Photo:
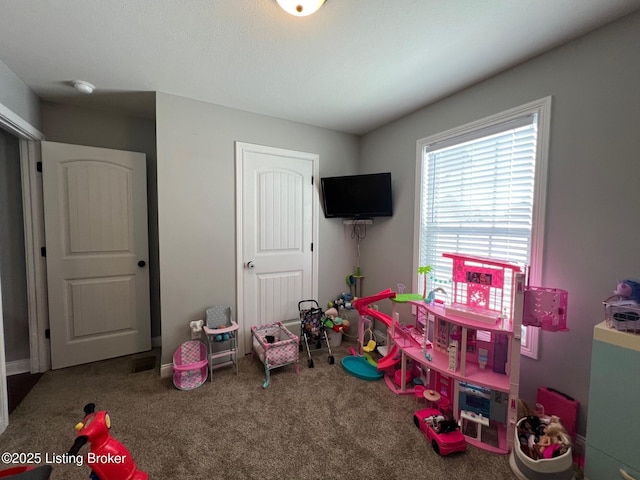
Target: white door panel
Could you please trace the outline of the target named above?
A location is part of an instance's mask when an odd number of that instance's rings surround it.
[[[146,163],[145,154],[47,142],[42,142],[43,184],[50,322],[52,368],[59,368],[150,350],[150,329],[147,226],[146,199]]]
[[[239,143],[237,147],[237,158],[239,175],[239,214],[241,229],[238,236],[241,242],[238,248],[241,256],[240,261],[243,266],[240,273],[241,278],[239,308],[243,315],[244,354],[251,351],[250,326],[297,319],[298,315],[297,305],[300,300],[311,298],[316,294],[313,245],[314,237],[315,195],[313,178],[317,164],[317,155]]]

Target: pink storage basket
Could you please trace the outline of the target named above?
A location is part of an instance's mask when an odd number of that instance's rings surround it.
[[[208,368],[207,349],[205,344],[198,340],[191,340],[181,344],[175,352],[173,358],[173,366],[174,370],[173,381],[177,389],[184,390],[192,390],[202,385],[208,379]]]

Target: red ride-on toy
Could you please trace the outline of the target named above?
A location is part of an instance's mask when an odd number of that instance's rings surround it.
[[[0,471],[0,478],[12,480],[49,480],[52,468],[49,464],[36,467],[32,466],[19,466],[10,468]]]
[[[85,462],[92,470],[90,478],[94,480],[148,480],[148,473],[138,470],[130,453],[121,443],[110,436],[110,417],[106,411],[95,411],[95,404],[91,403],[84,407],[85,418],[76,425],[76,440],[67,454],[72,455],[77,455],[79,451],[87,442],[91,446],[85,457]]]
[[[440,411],[433,408],[426,408],[415,412],[414,417],[414,423],[421,431],[428,441],[430,441],[435,452],[440,455],[445,456],[455,452],[462,452],[466,451],[467,445],[464,435],[459,431],[455,420],[445,420]]]

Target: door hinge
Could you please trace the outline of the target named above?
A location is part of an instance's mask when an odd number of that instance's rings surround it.
[[[41,255],[42,257],[46,257],[46,247],[44,246],[42,247],[41,248]]]
[[[50,330],[48,327],[45,331],[45,338],[50,339]]]
[[[311,179],[311,184],[314,185],[314,176],[312,176]]]
[[[311,252],[313,252],[314,246],[313,242],[312,244],[311,242]]]
[[[42,172],[42,162],[40,161],[39,160],[36,164],[36,168],[37,172]]]

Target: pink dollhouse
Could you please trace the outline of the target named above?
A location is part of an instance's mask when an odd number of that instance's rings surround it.
[[[517,403],[519,384],[520,330],[522,319],[526,276],[518,265],[485,258],[446,253],[444,257],[452,259],[452,291],[449,296],[450,302],[426,304],[424,300],[409,300],[416,309],[416,329],[422,332],[424,339],[421,343],[407,340],[402,328],[393,329],[393,338],[401,353],[401,364],[398,378],[406,378],[407,371],[419,365],[421,371],[426,372],[426,389],[438,391],[441,406],[447,405],[446,411],[460,422],[468,442],[480,448],[502,454],[508,453],[512,446],[517,418]],[[398,393],[414,393],[410,383],[399,385],[395,382],[389,387]],[[496,434],[486,435],[488,429]]]
[[[523,323],[553,331],[566,331],[567,291],[526,286],[526,273],[519,265],[487,258],[451,253],[444,253],[452,261],[452,292],[446,292],[446,300],[438,299],[429,304],[420,295],[395,293],[389,290],[370,297],[360,298],[354,304],[362,317],[369,316],[382,321],[388,328],[389,353],[378,362],[378,369],[385,372],[385,382],[394,393],[419,395],[428,392],[431,398],[438,398],[437,406],[442,413],[459,421],[468,443],[493,452],[505,454],[512,450],[517,420],[517,405],[519,383],[521,327]],[[416,326],[402,324],[395,308],[397,303],[410,303],[416,310]],[[391,317],[368,307],[369,303],[389,298],[394,304]]]

